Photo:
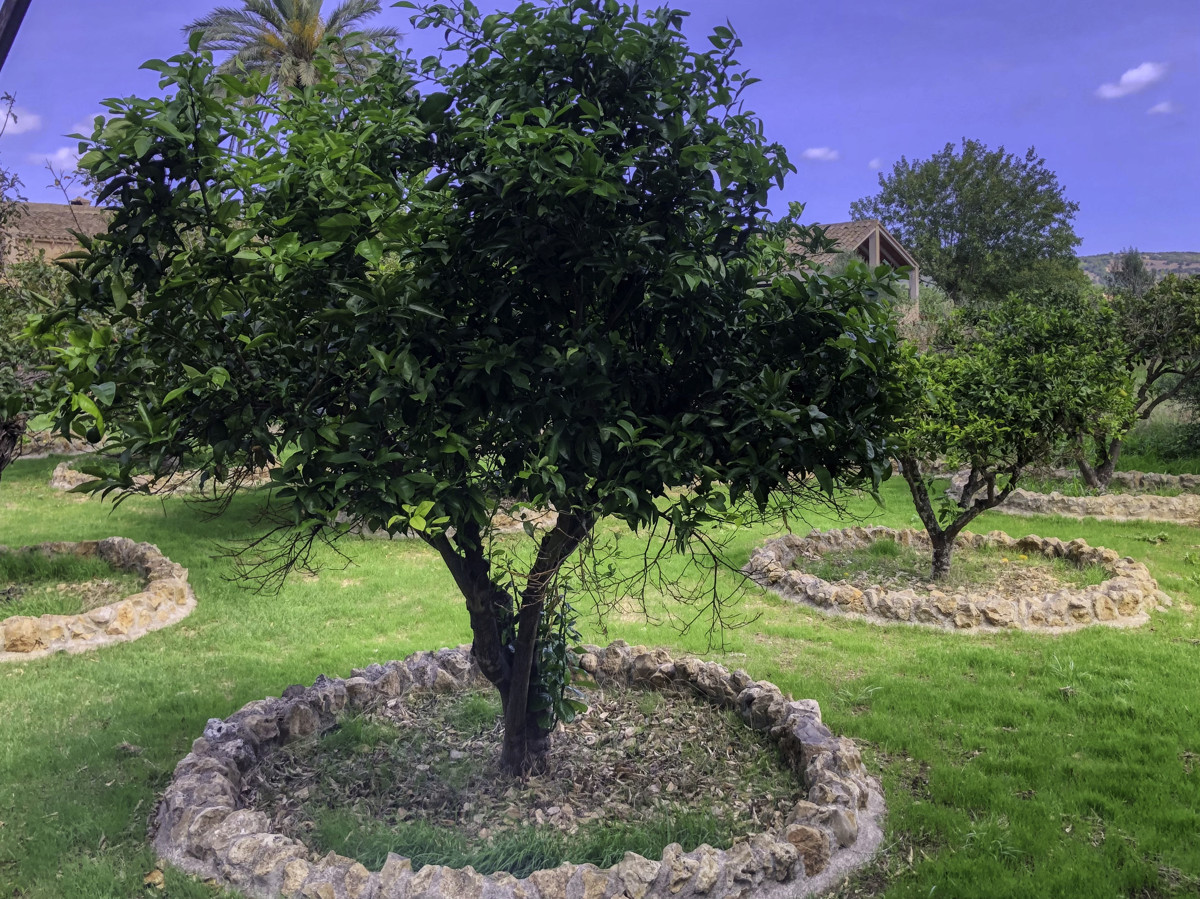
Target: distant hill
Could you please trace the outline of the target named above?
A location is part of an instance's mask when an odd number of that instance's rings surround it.
[[[1200,274],[1200,252],[1141,252],[1148,268],[1160,276],[1169,273],[1174,273],[1182,276],[1196,274]],[[1094,284],[1103,284],[1108,270],[1117,253],[1110,253],[1078,257],[1079,263]]]

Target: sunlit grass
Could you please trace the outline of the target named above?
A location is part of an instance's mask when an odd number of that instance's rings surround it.
[[[1194,606],[1200,594],[1200,531],[1184,526],[1011,517],[989,512],[974,523],[974,530],[1085,539],[1144,561],[1176,603],[1139,630],[1092,628],[1060,636],[1008,633],[969,636],[827,618],[752,587],[742,593],[736,609],[751,622],[724,635],[727,653],[711,652],[703,626],[683,635],[623,610],[609,616],[602,630],[592,601],[578,597],[585,639],[598,643],[617,638],[715,658],[821,703],[828,726],[859,741],[888,795],[887,846],[873,891],[891,897],[1192,896],[1200,867],[1200,636]],[[134,499],[118,508],[46,487],[55,459],[16,462],[0,485],[0,542],[11,545],[120,536],[157,543],[166,555],[188,567],[200,605],[186,621],[138,640],[90,653],[0,666],[0,895],[29,899],[143,896],[142,876],[156,864],[146,841],[146,821],[157,795],[208,719],[322,674],[348,676],[350,668],[469,640],[467,616],[450,578],[433,552],[410,541],[344,543],[350,562],[290,580],[278,595],[246,591],[217,549],[253,533],[254,498],[238,501],[227,516],[210,521],[182,500]],[[852,514],[892,527],[919,527],[902,482],[884,486],[885,510],[863,496],[849,501]],[[217,896],[212,888],[169,870],[165,896],[188,899]],[[779,530],[761,528],[736,534],[730,550],[735,564]],[[741,580],[727,571],[717,581],[721,595],[735,596]],[[838,524],[825,516],[791,523],[796,532]],[[666,600],[652,592],[646,603],[655,620],[665,620]]]

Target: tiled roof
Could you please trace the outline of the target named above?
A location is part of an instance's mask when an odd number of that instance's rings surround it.
[[[16,240],[37,240],[70,243],[75,242],[71,232],[76,231],[92,236],[106,230],[109,222],[109,211],[98,207],[47,203],[22,203],[20,212],[13,220],[8,230]]]

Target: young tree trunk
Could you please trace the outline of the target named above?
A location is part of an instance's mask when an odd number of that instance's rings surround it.
[[[595,519],[587,512],[559,512],[557,527],[543,537],[522,593],[515,598],[490,578],[490,563],[484,555],[479,527],[466,525],[460,528],[453,543],[444,535],[425,538],[443,557],[467,603],[473,635],[472,651],[482,673],[499,690],[505,727],[499,765],[504,772],[520,777],[546,771],[550,746],[550,731],[538,723],[539,711],[531,710],[529,701],[532,688],[538,684],[537,655],[539,627],[560,566],[588,536]],[[512,644],[506,644],[503,634],[510,630],[516,634]]]
[[[1085,483],[1089,487],[1095,489],[1105,489],[1111,481],[1121,454],[1122,441],[1120,437],[1109,439],[1105,434],[1096,434],[1093,439],[1096,448],[1094,465],[1089,462],[1081,444],[1077,449],[1077,463]]]
[[[25,415],[19,415],[13,419],[0,420],[0,477],[9,464],[19,457],[22,438],[26,431],[27,419]]]
[[[909,486],[916,510],[928,534],[933,550],[931,580],[938,581],[944,579],[950,569],[954,543],[960,533],[979,514],[1002,503],[1015,488],[1021,465],[1015,468],[1006,487],[997,494],[994,489],[996,472],[979,472],[978,481],[987,490],[972,497],[969,506],[962,507],[951,523],[944,528],[940,522],[931,502],[928,485],[922,473],[919,461],[915,457],[901,456],[899,460],[904,477]],[[971,480],[976,480],[976,473],[973,469]]]
[[[933,549],[931,579],[935,581],[943,580],[949,574],[954,545],[955,536],[949,536],[946,532],[929,534]]]

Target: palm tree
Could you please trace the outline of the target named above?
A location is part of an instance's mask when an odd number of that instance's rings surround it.
[[[355,24],[380,12],[380,0],[343,0],[324,21],[321,16],[322,0],[244,0],[243,8],[221,7],[185,27],[185,34],[203,33],[200,48],[215,51],[229,51],[232,55],[220,65],[219,71],[235,71],[243,67],[249,72],[269,72],[273,83],[285,91],[313,84],[317,79],[315,60],[322,42],[328,37],[341,38],[354,32],[354,41],[342,47],[339,54],[350,68],[366,47],[382,45],[399,38],[400,33],[391,27],[359,28]]]

